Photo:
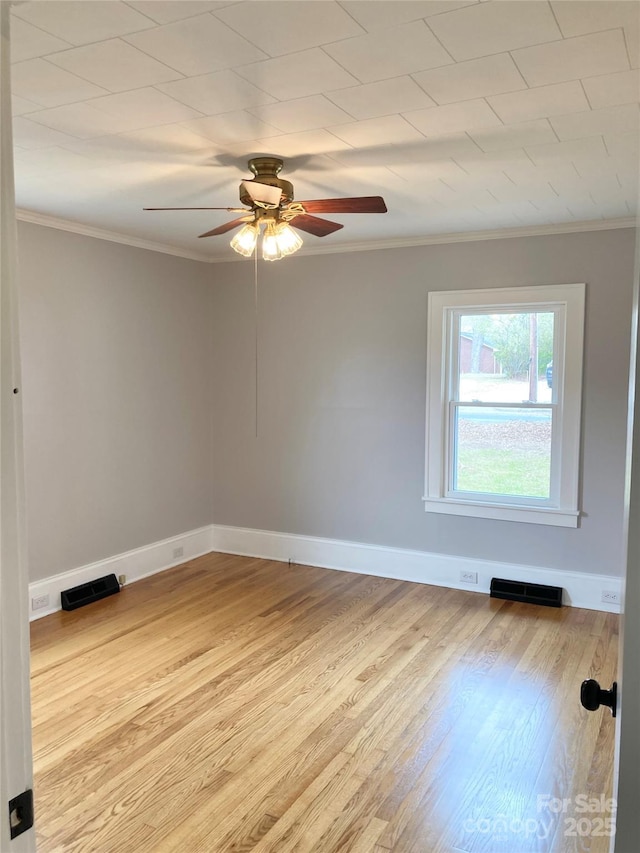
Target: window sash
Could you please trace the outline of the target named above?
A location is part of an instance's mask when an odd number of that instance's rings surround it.
[[[484,502],[497,502],[520,506],[535,506],[558,507],[560,500],[560,448],[558,424],[562,416],[562,390],[564,383],[564,346],[565,306],[551,303],[538,302],[527,304],[506,306],[501,304],[489,305],[481,309],[463,307],[446,309],[446,322],[448,333],[447,381],[444,386],[448,389],[447,422],[444,429],[445,446],[444,451],[445,468],[443,493],[445,497]],[[455,440],[455,412],[453,408],[459,406],[498,406],[502,408],[552,408],[552,433],[549,498],[491,493],[469,492],[454,488],[457,450]],[[526,314],[532,313],[554,313],[553,355],[556,378],[551,388],[552,402],[543,404],[526,402],[512,403],[497,401],[493,403],[466,401],[460,400],[460,322],[463,315]]]
[[[449,367],[447,386],[449,400],[460,400],[460,324],[461,317],[470,315],[523,314],[554,314],[553,357],[554,371],[557,363],[559,369],[562,373],[561,380],[563,380],[564,356],[564,337],[566,317],[566,311],[565,306],[551,303],[535,303],[531,304],[502,306],[498,304],[486,306],[482,309],[474,307],[452,308],[446,310],[447,316],[447,348],[448,354],[447,363]],[[558,403],[558,394],[562,389],[563,381],[552,383],[552,402]]]
[[[448,410],[448,420],[445,430],[447,438],[445,457],[447,461],[446,472],[445,497],[489,503],[499,502],[519,506],[558,507],[559,485],[557,475],[554,479],[554,474],[557,470],[558,443],[556,426],[558,418],[558,405],[551,403],[499,403],[479,402],[470,404],[464,401],[449,401]],[[498,492],[477,492],[455,488],[454,484],[457,468],[457,460],[458,446],[456,440],[457,408],[494,408],[520,410],[536,410],[540,409],[551,410],[550,482],[548,499],[527,495],[508,495]]]

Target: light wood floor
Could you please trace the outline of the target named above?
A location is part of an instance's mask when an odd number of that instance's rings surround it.
[[[567,819],[580,817],[571,804],[563,815],[538,806],[538,797],[611,796],[613,725],[608,709],[589,714],[578,705],[579,682],[593,675],[607,688],[614,677],[617,648],[617,616],[577,609],[554,609],[492,600],[488,596],[384,579],[218,554],[210,555],[124,588],[120,594],[71,613],[57,613],[32,624],[33,705],[38,853],[215,853],[221,851],[344,853],[542,853],[581,850],[605,853],[608,837],[566,837]]]

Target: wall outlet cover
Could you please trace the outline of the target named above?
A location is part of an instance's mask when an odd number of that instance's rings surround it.
[[[601,599],[603,603],[612,604],[620,604],[620,597],[617,591],[609,590],[603,590],[602,593]]]

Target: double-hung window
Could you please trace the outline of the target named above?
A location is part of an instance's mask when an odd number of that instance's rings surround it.
[[[429,294],[425,507],[426,511],[572,527],[577,527],[579,514],[580,424],[585,285],[579,284],[483,290],[439,292]]]

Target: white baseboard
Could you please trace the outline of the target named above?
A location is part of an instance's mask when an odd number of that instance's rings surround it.
[[[618,603],[621,597],[621,579],[615,576],[590,574],[491,561],[337,540],[217,525],[212,525],[212,549],[216,551],[287,562],[291,560],[296,563],[484,593],[489,593],[491,578],[495,577],[563,587],[563,604],[571,606],[609,612],[620,612],[620,604],[602,603],[602,591],[616,593]],[[461,582],[460,577],[463,571],[477,572],[478,584]]]
[[[29,584],[30,620],[35,620],[61,609],[60,593],[64,590],[109,574],[126,575],[128,584],[185,562],[212,551],[212,526],[207,526],[181,534],[126,552]],[[44,595],[49,595],[49,606],[33,610],[33,599]],[[180,548],[184,549],[178,557],[174,556],[175,550]]]
[[[603,591],[614,593],[620,602],[622,585],[620,577],[590,574],[491,561],[315,537],[218,525],[209,525],[29,584],[31,620],[40,618],[61,609],[60,592],[110,573],[127,575],[128,584],[213,551],[308,565],[484,593],[489,593],[491,577],[559,586],[564,589],[563,604],[571,606],[609,612],[620,612],[620,604],[602,603]],[[33,598],[49,595],[49,606],[33,611]],[[478,583],[460,582],[462,571],[477,573]],[[182,546],[183,552],[179,557],[174,557],[174,550]]]

